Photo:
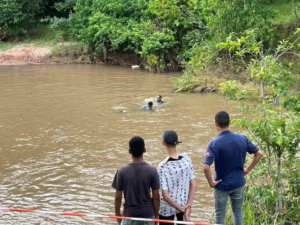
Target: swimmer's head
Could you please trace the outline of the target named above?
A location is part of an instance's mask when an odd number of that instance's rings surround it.
[[[162,97],[163,96],[159,95],[157,97],[156,96],[157,102],[161,102],[162,101]]]
[[[153,106],[153,102],[151,101],[149,103],[148,101],[148,106],[151,110]]]

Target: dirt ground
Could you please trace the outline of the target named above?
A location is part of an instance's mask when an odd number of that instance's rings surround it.
[[[76,54],[72,51],[61,54],[55,57],[52,55],[52,51],[51,47],[39,47],[34,45],[28,44],[23,45],[19,45],[15,46],[11,49],[4,51],[0,51],[0,65],[23,65],[42,64],[71,63],[75,63],[92,64],[90,63],[99,64],[117,65],[124,66],[139,65],[142,63],[142,59],[135,55],[136,54],[112,53],[108,54],[106,59],[104,59],[102,54],[98,55],[93,58],[93,55],[88,53],[80,53]]]
[[[51,55],[51,49],[47,47],[28,46],[24,46],[20,45],[21,46],[16,46],[6,51],[0,52],[0,64],[5,65],[5,64],[9,65],[14,64],[46,64],[53,63],[53,61]]]

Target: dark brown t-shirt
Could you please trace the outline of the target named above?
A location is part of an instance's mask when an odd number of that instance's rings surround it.
[[[125,200],[123,216],[128,217],[138,217],[147,218],[151,217],[155,215],[154,207],[151,198],[150,189],[155,190],[160,189],[159,176],[156,169],[152,166],[147,163],[143,162],[144,163],[130,163],[123,166],[119,168],[116,174],[113,182],[112,187],[119,191],[123,191]]]

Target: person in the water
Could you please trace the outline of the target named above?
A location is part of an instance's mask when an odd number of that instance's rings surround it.
[[[148,106],[144,107],[143,110],[149,111],[153,111],[153,103],[151,100],[149,103],[148,101]]]
[[[157,99],[157,104],[163,104],[165,102],[162,101],[162,97],[163,96],[159,95],[155,98]]]

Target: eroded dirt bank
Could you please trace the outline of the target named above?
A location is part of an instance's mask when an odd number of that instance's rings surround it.
[[[51,49],[47,47],[28,46],[24,46],[20,45],[21,46],[16,46],[9,50],[0,52],[0,64],[5,65],[5,64],[9,65],[14,64],[42,64],[55,63],[51,54]]]
[[[5,51],[0,51],[0,65],[19,65],[42,64],[70,63],[89,64],[97,64],[118,65],[123,66],[140,65],[143,60],[134,54],[118,53],[109,53],[105,58],[103,54],[99,54],[99,55],[88,52],[88,50],[81,49],[80,46],[76,48],[76,43],[62,43],[64,44],[57,45],[54,49],[50,47],[41,47],[29,44],[17,45],[10,49]]]

